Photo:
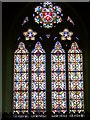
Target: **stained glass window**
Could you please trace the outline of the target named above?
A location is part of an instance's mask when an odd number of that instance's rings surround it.
[[[65,113],[67,111],[66,96],[66,61],[64,48],[63,50],[62,47],[60,43],[60,42],[57,41],[54,48],[51,52],[51,80],[52,94],[51,92],[52,96],[51,94],[52,102],[52,112],[54,113],[58,112],[59,113],[61,112]]]
[[[27,112],[28,114],[29,98],[29,91],[28,91],[29,89],[28,84],[29,76],[28,71],[29,73],[29,55],[28,55],[29,53],[27,49],[26,50],[25,46],[23,42],[20,42],[18,46],[18,49],[15,51],[14,56],[14,82],[13,97],[13,112],[16,113],[14,112],[20,113],[20,112],[24,113]]]
[[[69,112],[74,112],[74,113],[76,112],[81,113],[79,112],[84,112],[84,94],[83,79],[83,57],[82,52],[79,48],[77,43],[76,42],[72,43],[71,48],[70,50],[69,48],[68,55],[68,74],[69,90]]]
[[[25,35],[25,40],[35,40],[35,35],[37,35],[37,32],[35,32],[31,29],[28,29],[27,32],[23,32],[24,37]]]
[[[63,32],[59,32],[59,33],[61,36],[61,40],[71,40],[72,38],[73,32],[71,32],[67,29],[64,29]]]
[[[39,112],[43,113],[46,112],[46,57],[44,49],[42,47],[40,42],[37,42],[35,46],[35,48],[31,53],[31,112],[34,113],[41,113]]]
[[[57,24],[62,22],[62,18],[60,17],[64,14],[61,14],[62,10],[59,6],[53,6],[53,3],[49,1],[45,1],[43,4],[43,8],[42,6],[38,6],[35,8],[35,12],[37,15],[37,16],[34,14],[35,17],[34,18],[35,22],[39,24],[43,24],[43,27],[46,28],[52,28],[54,23]]]

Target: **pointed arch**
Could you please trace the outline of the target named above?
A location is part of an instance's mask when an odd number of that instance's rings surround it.
[[[25,48],[25,44],[22,42],[20,42],[18,46],[18,48],[14,53],[14,80],[13,95],[13,110],[14,114],[16,111],[19,115],[20,112],[24,113],[27,112],[28,114],[29,106],[29,82],[28,84],[29,78],[29,53],[27,49]]]
[[[83,77],[83,56],[82,52],[79,48],[78,44],[75,42],[73,42],[71,46],[71,49],[69,49],[68,54],[68,75],[69,91],[69,112],[74,112],[74,113],[76,112],[81,113],[79,112],[84,112],[84,92]]]
[[[57,41],[54,48],[51,52],[51,86],[52,94],[51,92],[52,102],[52,111],[53,113],[60,112],[58,113],[62,112],[65,113],[67,110],[66,93],[66,60],[64,48],[63,50],[61,44],[59,41]]]
[[[40,42],[37,42],[35,46],[35,48],[36,49],[32,50],[31,55],[31,111],[32,113],[39,112],[44,112],[42,113],[46,112],[46,55],[44,49],[43,50],[42,46]]]

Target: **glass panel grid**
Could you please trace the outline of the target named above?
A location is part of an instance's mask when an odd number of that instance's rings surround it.
[[[79,112],[84,112],[84,92],[83,77],[83,57],[82,52],[79,48],[77,43],[76,42],[72,43],[71,48],[70,50],[69,48],[68,55],[68,75],[69,91],[69,112],[74,112],[74,113],[76,112],[81,113]]]
[[[28,114],[29,108],[29,82],[28,84],[29,78],[29,73],[28,75],[29,69],[29,57],[27,49],[26,50],[25,46],[23,42],[20,42],[18,46],[18,49],[15,51],[14,56],[14,77],[13,92],[13,113],[17,112],[19,114],[20,112],[24,113],[27,112]]]

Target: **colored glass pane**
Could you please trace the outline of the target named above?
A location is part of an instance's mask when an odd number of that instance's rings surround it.
[[[28,114],[29,104],[29,86],[28,88],[29,84],[28,82],[29,78],[29,73],[28,75],[29,69],[29,55],[28,55],[29,53],[25,47],[24,43],[22,42],[20,42],[18,46],[18,49],[15,51],[14,56],[14,80],[13,95],[13,112],[17,112],[19,115],[19,112],[23,112],[21,113],[27,112]]]
[[[31,112],[33,113],[38,112],[36,113],[42,112],[42,113],[46,112],[46,57],[45,52],[42,47],[40,43],[41,42],[37,42],[35,46],[35,48],[31,53]]]
[[[77,43],[75,42],[73,42],[71,46],[71,49],[69,49],[68,54],[68,74],[69,90],[69,112],[74,112],[74,113],[76,112],[81,113],[79,112],[84,112],[84,93],[83,78],[83,57],[82,52],[79,48]]]
[[[62,47],[60,43],[61,42],[56,42],[54,49],[51,51],[51,84],[52,94],[51,92],[52,96],[51,94],[52,100],[52,112],[54,113],[59,112],[57,113],[63,112],[64,114],[67,110],[67,106],[66,93],[66,61],[64,48],[63,50]]]

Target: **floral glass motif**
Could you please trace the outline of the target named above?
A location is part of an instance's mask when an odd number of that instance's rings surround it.
[[[73,34],[73,32],[69,32],[69,30],[68,29],[64,29],[63,32],[59,32],[59,33],[61,36],[61,40],[71,40],[72,38],[71,37]]]
[[[31,53],[31,111],[33,114],[36,113],[41,113],[39,112],[43,113],[46,112],[46,57],[44,49],[42,47],[40,42],[37,42],[35,46],[35,48]]]
[[[28,89],[29,83],[28,85],[29,77],[29,73],[28,75],[29,69],[29,53],[27,49],[26,50],[25,46],[23,42],[20,42],[18,46],[18,48],[15,52],[14,55],[14,82],[13,97],[13,110],[14,114],[16,111],[19,115],[20,112],[24,113],[27,112],[28,114],[29,104],[29,87]]]
[[[23,36],[24,35],[26,40],[35,40],[35,35],[37,35],[37,32],[35,32],[31,29],[28,29],[27,32],[23,32]]]
[[[54,113],[59,112],[57,113],[63,112],[64,114],[67,110],[66,93],[66,61],[64,48],[63,50],[62,47],[60,43],[60,42],[57,41],[54,48],[51,52],[51,80],[52,94],[51,92],[52,96],[51,94],[52,98],[52,112]]]
[[[83,59],[82,52],[79,48],[77,43],[75,42],[73,42],[71,46],[71,49],[69,49],[68,54],[68,74],[69,90],[69,112],[74,112],[74,113],[76,112],[81,113],[79,112],[84,112],[84,92],[83,77]]]
[[[35,12],[37,15],[37,17],[36,15],[34,19],[35,21],[35,22],[39,24],[39,23],[43,24],[43,27],[46,28],[52,28],[53,27],[53,23],[61,23],[62,22],[61,13],[62,9],[58,6],[54,6],[53,8],[53,4],[49,1],[45,1],[43,4],[43,8],[42,6],[38,6],[35,8]]]

